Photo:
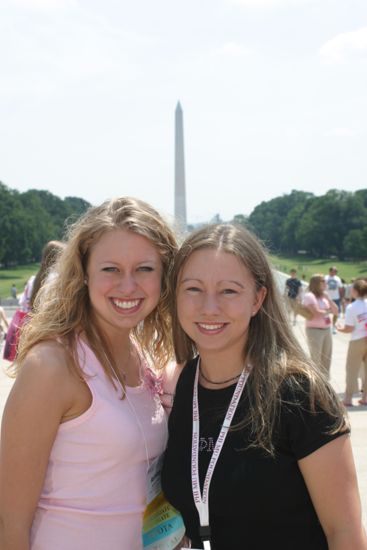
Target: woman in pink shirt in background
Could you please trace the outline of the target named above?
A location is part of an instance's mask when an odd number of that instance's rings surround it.
[[[321,274],[315,274],[310,279],[308,290],[303,299],[303,304],[309,308],[313,315],[312,319],[306,321],[306,334],[311,358],[315,364],[323,370],[325,375],[329,378],[330,368],[331,364],[332,348],[331,323],[330,314],[337,315],[339,310],[336,305],[328,296],[326,289],[326,285],[325,276]]]
[[[17,377],[4,411],[0,455],[0,548],[6,550],[136,550],[142,549],[142,518],[146,503],[147,468],[151,461],[162,453],[166,445],[167,424],[158,394],[159,384],[153,369],[165,366],[171,353],[170,320],[168,313],[168,278],[176,246],[173,233],[155,210],[144,202],[130,198],[119,198],[90,209],[71,229],[67,245],[56,266],[57,275],[44,285],[37,298],[34,311],[22,334],[17,359]]]

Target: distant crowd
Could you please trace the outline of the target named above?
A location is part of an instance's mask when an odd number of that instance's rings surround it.
[[[290,276],[285,283],[285,294],[287,309],[295,326],[298,314],[306,317],[306,334],[311,357],[315,363],[323,370],[325,375],[329,378],[332,354],[332,334],[339,332],[350,333],[351,337],[346,358],[346,388],[343,402],[346,407],[354,406],[352,399],[355,394],[359,394],[358,405],[367,405],[367,278],[363,277],[352,279],[348,284],[337,275],[338,271],[336,267],[331,266],[328,275],[316,274],[311,276],[308,287],[299,280],[295,269],[290,270]],[[344,317],[344,325],[340,322]]]

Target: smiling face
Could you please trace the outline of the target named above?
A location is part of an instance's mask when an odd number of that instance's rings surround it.
[[[259,311],[267,290],[263,288],[257,291],[253,277],[243,263],[233,254],[213,249],[201,249],[192,253],[185,263],[179,275],[177,291],[177,312],[179,321],[184,331],[195,343],[198,350],[201,355],[206,352],[225,352],[233,355],[236,360],[242,356],[247,337],[250,320]]]
[[[155,246],[146,238],[128,230],[116,229],[103,234],[91,249],[87,267],[87,281],[90,301],[100,327],[107,334],[112,337],[115,332],[119,337],[124,332],[128,333],[151,313],[157,305],[160,297],[162,269],[161,259]]]

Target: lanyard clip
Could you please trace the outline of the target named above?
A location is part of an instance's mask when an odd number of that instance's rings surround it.
[[[209,525],[206,525],[202,526],[202,524],[199,528],[199,532],[200,538],[202,542],[206,541],[210,541],[211,531],[211,530]]]

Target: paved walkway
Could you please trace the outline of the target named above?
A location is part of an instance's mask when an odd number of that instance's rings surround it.
[[[348,411],[352,428],[352,443],[357,471],[363,510],[364,523],[367,528],[367,406],[356,406]],[[331,381],[335,389],[341,397],[343,397],[345,373],[345,361],[349,339],[349,335],[339,333],[333,336],[333,357],[331,371]],[[2,413],[8,393],[12,385],[13,380],[7,377],[1,367],[0,369],[0,418]],[[304,321],[302,318],[298,318],[297,324],[294,328],[295,333],[302,345],[307,349],[305,334]],[[0,363],[3,368],[8,363],[1,359]],[[358,397],[354,397],[354,403],[357,404]],[[12,315],[9,309],[7,315]]]

